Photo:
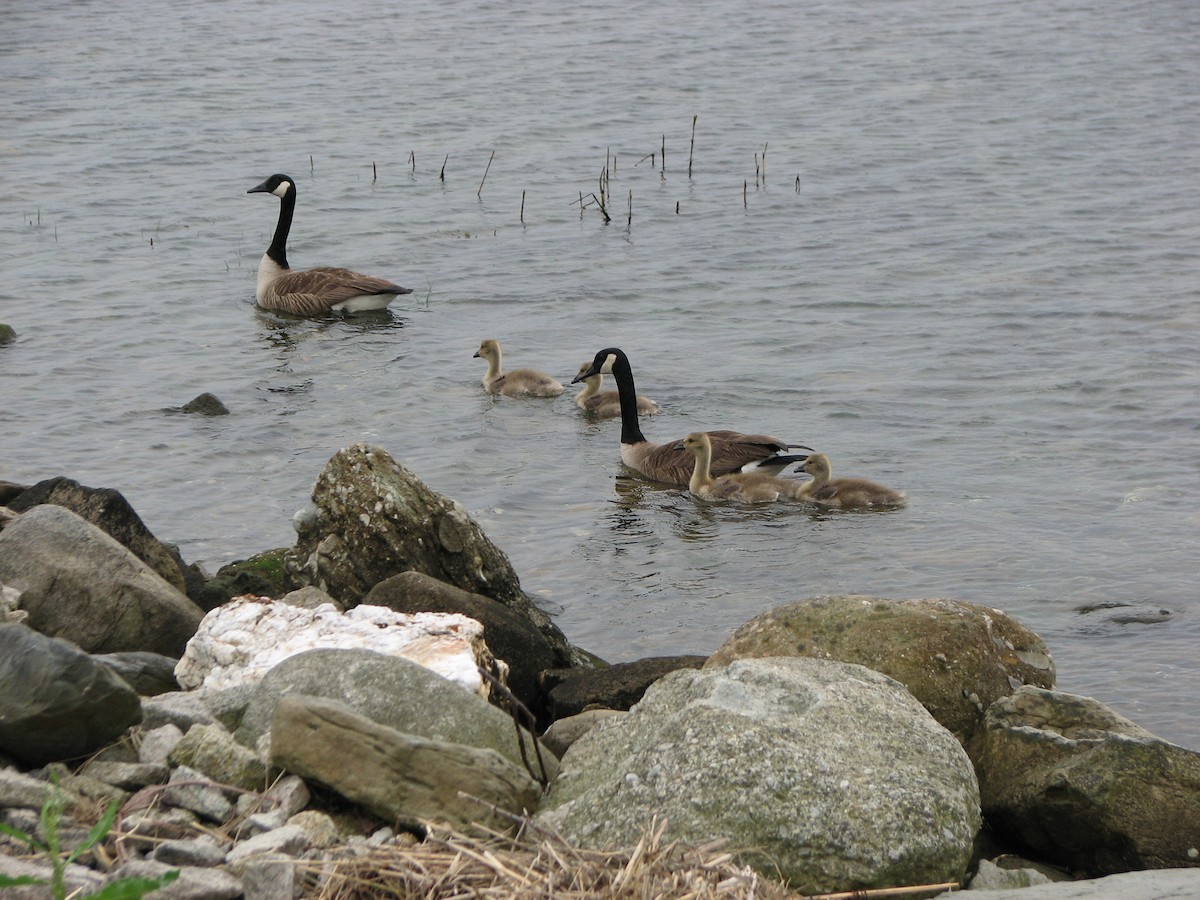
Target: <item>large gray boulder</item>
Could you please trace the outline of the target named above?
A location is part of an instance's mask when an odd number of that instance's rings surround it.
[[[861,666],[801,658],[738,660],[726,668],[677,671],[654,683],[629,714],[602,720],[570,747],[562,759],[562,768],[535,820],[585,847],[632,846],[654,818],[668,821],[666,837],[698,844],[725,837],[762,873],[781,873],[796,891],[816,893],[954,881],[964,876],[980,821],[977,784],[971,764],[959,743],[897,682]]]
[[[67,641],[49,638],[20,624],[0,624],[0,749],[31,767],[87,755],[109,744],[143,717],[137,693],[122,679]]]
[[[9,507],[17,512],[25,512],[39,505],[51,504],[67,508],[108,534],[132,552],[180,592],[185,592],[185,583],[181,566],[170,550],[153,535],[120,491],[108,488],[93,488],[81,485],[72,479],[60,476],[37,483],[10,501]]]
[[[586,662],[549,618],[521,589],[518,578],[505,554],[489,540],[460,504],[432,490],[379,447],[361,444],[342,449],[333,455],[318,478],[312,492],[312,509],[297,518],[298,542],[285,557],[286,570],[297,584],[319,586],[347,608],[358,604],[372,587],[389,577],[412,569],[465,590],[494,599],[530,620],[559,652],[582,664]]]
[[[364,650],[318,649],[292,656],[268,671],[255,688],[236,737],[247,746],[255,746],[261,736],[269,732],[280,698],[287,693],[297,693],[339,701],[352,711],[388,728],[429,739],[495,750],[517,766],[523,766],[521,746],[511,717],[476,695],[412,661]],[[526,757],[534,764],[533,736],[523,731]],[[558,764],[551,753],[540,750],[552,777]]]
[[[110,535],[63,507],[46,504],[29,509],[0,533],[0,582],[22,591],[21,607],[30,614],[26,624],[44,634],[69,640],[88,653],[146,651],[179,658],[204,614],[198,607]]]
[[[541,796],[541,786],[522,768],[493,750],[422,738],[378,724],[335,701],[292,693],[279,699],[272,725],[272,763],[305,778],[322,783],[386,821],[417,829],[433,821],[463,829],[479,822],[494,830],[509,831],[516,827],[514,818],[533,810]]]
[[[970,750],[969,740],[981,725],[984,711],[994,700],[1012,693],[1014,684],[1054,687],[1055,670],[1048,648],[1039,636],[999,610],[961,601],[939,598],[892,600],[866,595],[817,597],[775,608],[743,624],[710,658],[707,666],[722,666],[741,657],[804,656],[855,663],[879,671],[904,684],[932,715]]]
[[[983,807],[990,824],[999,833],[1035,851],[1040,858],[1094,876],[1139,869],[1200,866],[1200,753],[1163,741],[1093,699],[1026,686],[990,706],[976,755]]]

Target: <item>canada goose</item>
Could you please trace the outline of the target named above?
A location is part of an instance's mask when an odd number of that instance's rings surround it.
[[[565,387],[551,376],[543,372],[528,368],[516,369],[506,373],[502,369],[502,353],[499,342],[493,339],[484,339],[473,357],[485,359],[489,368],[482,381],[487,393],[516,397],[520,396],[552,398],[563,393]]]
[[[803,470],[812,476],[812,480],[802,483],[798,499],[809,501],[830,508],[843,509],[897,508],[905,505],[906,499],[903,493],[868,480],[859,478],[831,478],[832,470],[828,456],[823,453],[813,453],[796,470]]]
[[[651,480],[683,486],[689,483],[694,467],[694,457],[678,441],[662,444],[650,443],[641,432],[637,414],[636,391],[632,373],[626,354],[618,348],[608,348],[598,352],[589,368],[575,377],[573,384],[602,371],[609,364],[619,393],[622,425],[620,449],[622,462]],[[717,476],[739,471],[747,472],[757,470],[774,475],[790,464],[804,459],[804,455],[789,455],[785,452],[792,448],[811,449],[770,436],[759,434],[745,434],[727,430],[707,431],[712,447],[711,472]]]
[[[585,388],[575,397],[575,402],[578,407],[599,418],[614,418],[620,416],[620,405],[619,392],[614,390],[601,391],[604,372],[599,372],[582,378]],[[642,395],[636,395],[638,415],[653,415],[659,413],[659,406],[655,401]],[[584,362],[577,373],[582,376],[592,366],[592,362]]]
[[[345,268],[319,267],[302,270],[291,270],[286,259],[286,245],[296,203],[296,189],[293,180],[286,175],[275,174],[246,193],[271,193],[280,199],[280,213],[273,239],[259,265],[255,298],[261,307],[304,316],[322,315],[331,312],[356,312],[384,309],[397,295],[411,293],[412,289],[402,287],[384,279],[355,272]]]
[[[694,468],[688,486],[691,493],[698,498],[713,500],[732,500],[746,502],[767,502],[782,499],[796,499],[799,491],[807,482],[794,481],[761,473],[733,473],[715,477],[711,473],[712,443],[707,433],[695,432],[686,436],[680,445],[695,456]]]

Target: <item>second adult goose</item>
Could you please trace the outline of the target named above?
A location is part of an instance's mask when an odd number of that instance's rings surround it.
[[[614,418],[620,416],[620,403],[619,392],[615,390],[601,390],[604,372],[587,375],[583,374],[593,365],[590,361],[581,365],[578,373],[582,378],[585,388],[576,395],[575,402],[578,407],[599,418]],[[636,395],[638,415],[654,415],[660,411],[657,402],[642,395]]]
[[[828,456],[823,453],[813,453],[798,467],[812,476],[812,480],[802,483],[798,499],[809,501],[829,508],[843,509],[899,508],[905,505],[906,499],[904,493],[863,478],[832,478],[832,468]]]
[[[255,298],[261,307],[303,316],[323,315],[332,312],[356,312],[384,309],[398,295],[411,293],[412,289],[402,287],[384,279],[355,272],[345,268],[319,267],[302,270],[291,270],[286,257],[286,245],[295,208],[296,190],[293,180],[286,175],[275,174],[246,193],[269,193],[281,199],[279,217],[273,239],[259,265]]]
[[[651,480],[683,486],[689,483],[694,466],[694,457],[678,440],[663,444],[655,444],[648,441],[641,431],[637,411],[637,396],[631,368],[626,354],[618,348],[608,348],[598,352],[589,368],[575,377],[573,384],[600,372],[610,365],[619,395],[622,427],[620,449],[622,462]],[[717,476],[739,471],[760,471],[772,474],[779,472],[786,466],[804,459],[804,455],[794,455],[787,452],[792,449],[812,449],[763,434],[746,434],[727,430],[707,431],[712,447],[711,472]]]
[[[704,432],[690,433],[681,443],[682,447],[695,456],[694,468],[688,486],[690,492],[698,498],[712,500],[730,500],[744,502],[768,502],[784,499],[796,499],[801,488],[809,483],[758,473],[733,473],[715,477],[711,473],[712,446],[710,437]]]
[[[516,369],[506,373],[502,368],[502,352],[499,342],[493,339],[484,339],[473,357],[485,359],[489,367],[483,379],[483,384],[488,393],[516,397],[555,397],[563,393],[564,386],[547,373],[528,368]]]

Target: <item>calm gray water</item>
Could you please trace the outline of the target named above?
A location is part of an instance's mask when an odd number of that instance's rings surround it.
[[[1063,0],[753,3],[530,2],[479,4],[443,0],[262,3],[11,2],[0,30],[0,315],[20,336],[0,351],[0,478],[28,482],[60,474],[124,492],[154,532],[209,569],[294,539],[289,520],[334,450],[371,441],[470,510],[573,640],[612,660],[711,650],[747,618],[780,603],[831,592],[953,597],[1001,607],[1042,634],[1056,655],[1060,688],[1097,697],[1171,740],[1200,748],[1197,561],[1200,557],[1200,6],[1188,0],[1081,5]],[[643,427],[657,441],[713,426],[772,432],[825,449],[839,473],[868,476],[908,491],[910,508],[891,514],[844,515],[708,506],[621,474],[617,424],[584,422],[567,396],[543,402],[485,398],[474,350],[483,336],[501,339],[509,366],[536,365],[567,378],[600,347],[627,350],[641,389],[665,408]],[[296,177],[300,195],[289,255],[292,265],[345,264],[415,288],[388,313],[349,321],[289,321],[254,307],[254,272],[276,221],[277,201],[245,191],[276,170]],[[213,420],[166,413],[206,390],[219,395],[233,415]],[[597,188],[608,158],[612,223],[577,201]]]

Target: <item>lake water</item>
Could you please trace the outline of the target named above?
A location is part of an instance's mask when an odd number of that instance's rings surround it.
[[[571,639],[613,661],[714,650],[737,625],[777,604],[828,593],[953,597],[999,607],[1042,634],[1055,654],[1061,689],[1094,696],[1167,738],[1200,749],[1200,407],[1200,5],[1188,0],[1083,5],[1067,2],[582,2],[289,2],[13,2],[0,29],[0,316],[20,337],[0,350],[0,478],[27,483],[61,474],[124,493],[154,532],[209,569],[294,540],[290,522],[331,453],[357,441],[381,445],[434,488],[464,503]],[[779,434],[829,452],[837,474],[867,476],[908,491],[909,508],[889,514],[816,515],[800,509],[715,507],[629,477],[618,463],[618,424],[585,422],[571,402],[494,399],[483,395],[475,349],[485,336],[501,340],[509,367],[536,365],[567,379],[602,346],[626,349],[641,390],[665,409],[642,427],[653,441],[720,426]],[[276,222],[277,200],[245,191],[277,170],[294,176],[300,192],[289,257],[293,265],[344,264],[414,288],[387,313],[347,320],[286,320],[254,306],[255,269]],[[206,390],[218,394],[233,414],[213,419],[167,413]],[[609,224],[589,201],[607,164]]]

